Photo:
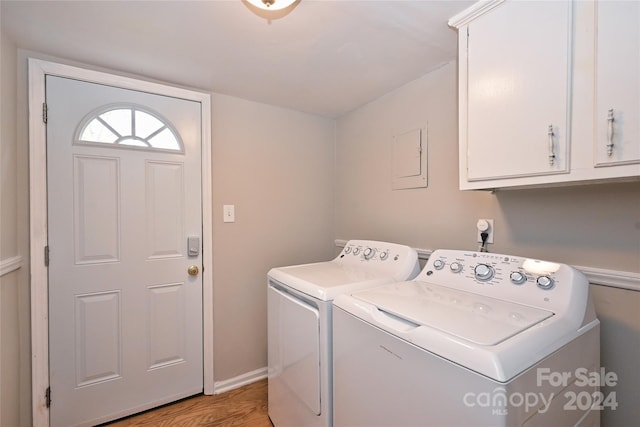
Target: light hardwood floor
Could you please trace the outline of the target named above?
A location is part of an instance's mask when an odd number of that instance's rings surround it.
[[[200,395],[190,398],[107,424],[110,427],[199,427],[203,426],[232,427],[273,427],[268,417],[267,396],[267,380],[265,379],[219,395],[210,396]]]

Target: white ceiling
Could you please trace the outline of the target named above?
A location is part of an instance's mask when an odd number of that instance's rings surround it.
[[[337,117],[403,85],[454,59],[456,55],[456,33],[446,25],[448,19],[470,5],[474,1],[450,0],[377,1],[301,0],[293,7],[269,19],[243,0],[178,1],[54,1],[0,0],[2,32],[14,40],[19,47],[72,60],[186,86],[234,96],[329,117]]]

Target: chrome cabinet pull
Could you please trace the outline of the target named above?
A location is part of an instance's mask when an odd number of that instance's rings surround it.
[[[611,107],[608,111],[607,120],[607,155],[612,156],[614,144],[613,142],[614,130],[613,124],[614,120],[614,115],[613,110]]]
[[[554,138],[553,126],[551,123],[548,128],[549,148],[549,162],[550,166],[553,166],[555,161],[555,157],[556,157],[554,149],[554,143],[553,136]]]

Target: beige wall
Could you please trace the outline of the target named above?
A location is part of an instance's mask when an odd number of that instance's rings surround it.
[[[0,237],[0,259],[9,258],[18,254],[17,215],[17,161],[16,126],[16,60],[17,50],[15,44],[7,37],[3,35],[0,37],[2,51],[0,64],[1,68],[0,97],[1,95],[0,112],[1,121],[0,130],[1,151],[0,156],[0,172],[1,176],[0,187],[0,220],[2,233]]]
[[[267,366],[266,291],[266,274],[271,267],[330,259],[334,253],[332,225],[333,205],[334,121],[222,95],[214,95],[212,109],[213,168],[214,320],[214,370],[216,380],[224,380]],[[235,205],[236,223],[222,223],[222,207],[225,203]]]
[[[473,242],[476,217],[491,218],[493,196],[487,193],[457,191],[457,110],[455,64],[449,64],[339,119],[336,128],[336,237],[344,239],[367,238],[397,242],[420,248],[476,248]],[[397,190],[391,191],[391,143],[393,136],[427,124],[428,152],[428,188]]]
[[[17,73],[16,69],[17,49],[15,44],[2,33],[1,38],[0,65],[0,174],[0,262],[18,256],[24,256],[27,250],[28,240],[26,233],[26,189],[25,173],[19,167],[20,161],[24,156],[25,152],[18,142],[17,129]],[[0,277],[0,426],[17,426],[30,424],[29,377],[29,336],[25,334],[29,327],[27,264],[23,262],[23,266]]]
[[[336,132],[336,237],[341,239],[368,238],[394,241],[425,249],[448,248],[477,249],[475,223],[480,218],[495,219],[495,244],[489,246],[489,251],[533,257],[583,266],[640,273],[640,183],[608,184],[555,188],[500,191],[494,194],[487,192],[462,192],[458,190],[457,92],[456,63],[451,63],[339,119]],[[604,366],[625,376],[616,389],[621,405],[618,411],[607,411],[603,418],[609,426],[633,425],[640,417],[637,399],[640,384],[637,372],[638,350],[640,346],[640,292],[596,286],[595,303],[602,325],[602,361]],[[391,191],[390,152],[391,136],[428,122],[428,188]]]

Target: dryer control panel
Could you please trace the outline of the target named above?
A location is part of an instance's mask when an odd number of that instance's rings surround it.
[[[570,307],[580,306],[585,307],[590,285],[582,273],[569,265],[510,255],[482,252],[451,250],[436,250],[431,255],[424,268],[415,280],[423,281],[460,290],[545,309],[557,314],[569,312]],[[584,300],[584,304],[576,303]]]
[[[420,271],[417,252],[412,248],[408,246],[393,243],[367,240],[351,240],[346,243],[344,248],[334,261],[338,262],[345,266],[353,266],[359,268],[365,267],[380,273],[386,273],[398,280],[406,280],[406,277],[414,278]]]

